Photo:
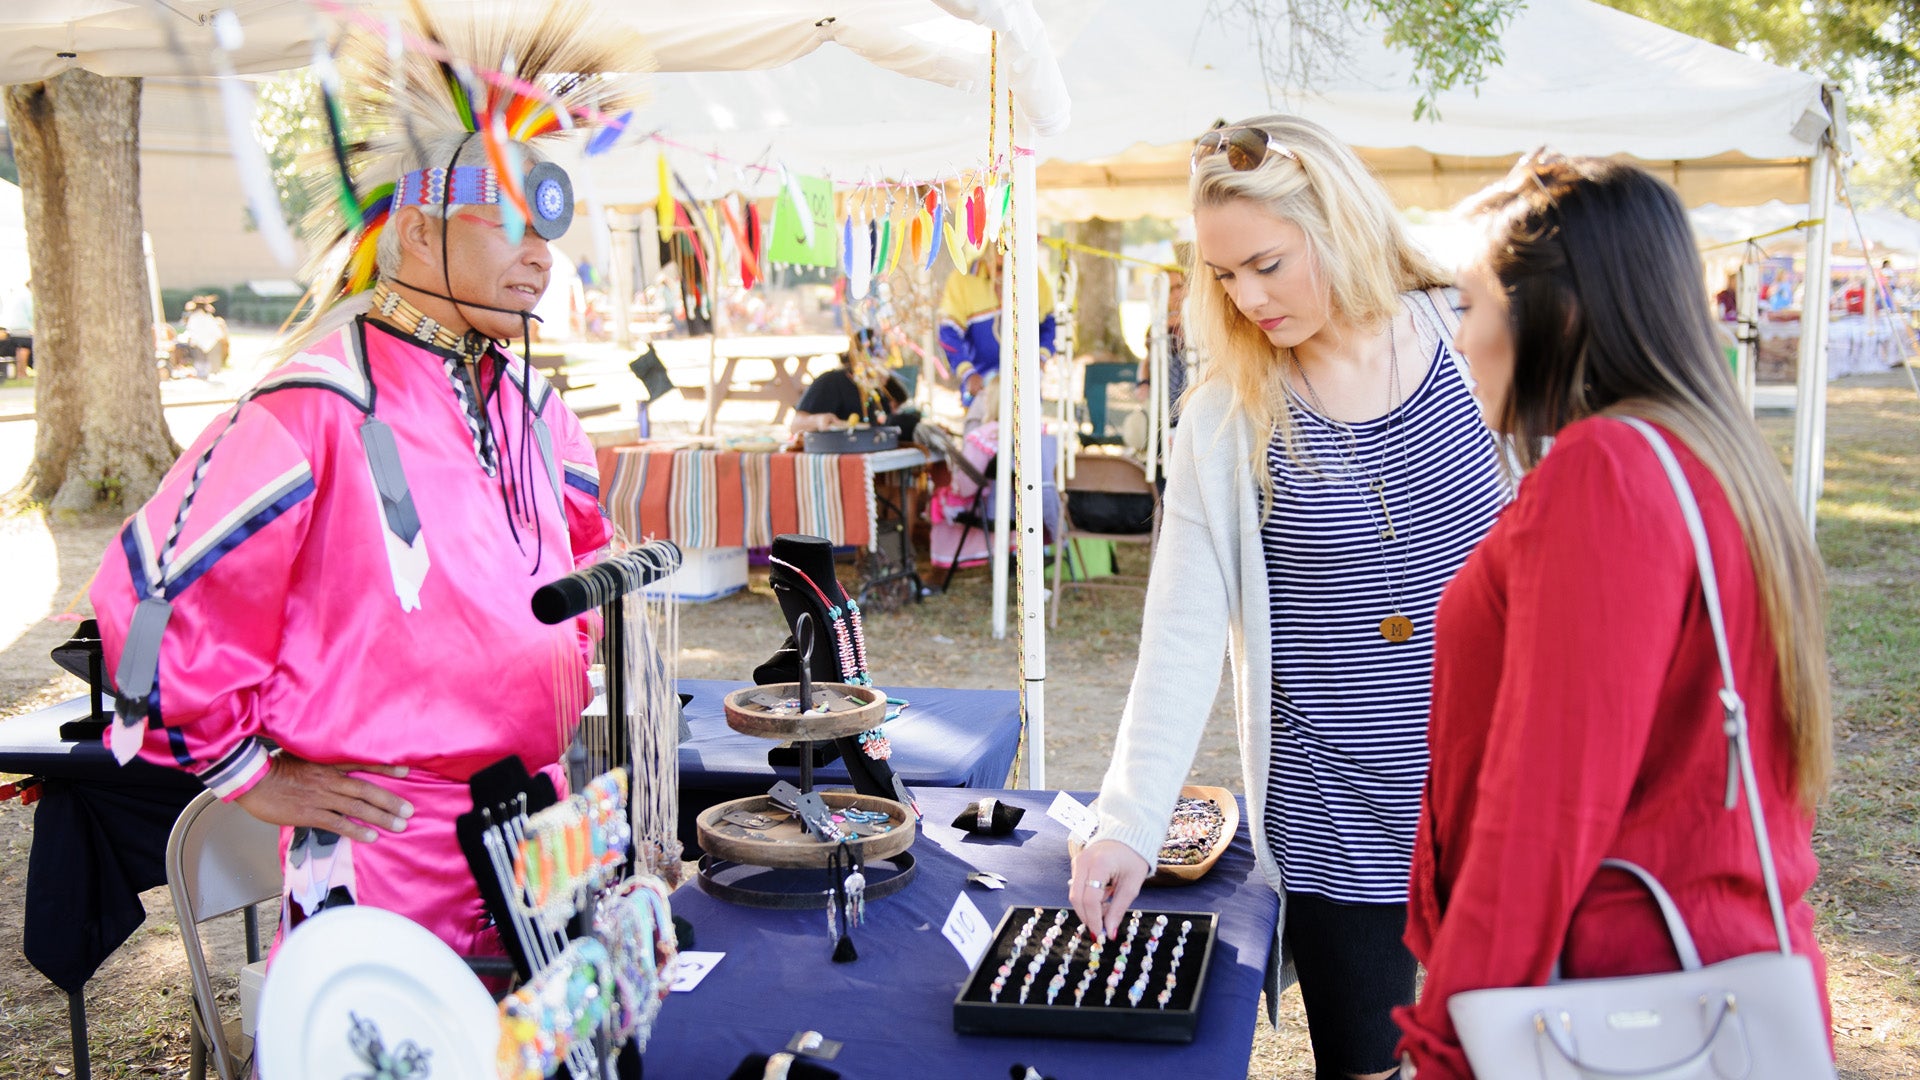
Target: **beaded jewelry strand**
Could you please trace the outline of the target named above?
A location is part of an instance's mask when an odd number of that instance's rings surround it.
[[[770,557],[770,563],[786,570],[805,582],[827,611],[829,624],[833,633],[841,678],[851,685],[872,685],[867,665],[863,626],[857,603],[849,596],[844,609],[827,595],[820,585],[796,565],[776,557]],[[879,727],[861,734],[858,738],[864,752],[873,760],[888,760],[892,752],[890,742]]]

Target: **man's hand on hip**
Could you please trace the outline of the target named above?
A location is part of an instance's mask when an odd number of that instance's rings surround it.
[[[272,756],[267,774],[234,801],[259,820],[280,826],[322,828],[366,843],[378,840],[378,829],[401,832],[414,811],[413,805],[384,788],[349,774],[361,773],[398,778],[408,775],[408,767],[364,764],[320,764],[280,751]]]

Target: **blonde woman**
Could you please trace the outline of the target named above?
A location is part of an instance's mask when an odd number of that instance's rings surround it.
[[[1190,187],[1196,228],[1187,328],[1211,363],[1186,400],[1170,466],[1163,529],[1146,604],[1139,661],[1099,803],[1100,829],[1075,863],[1069,893],[1079,915],[1112,936],[1150,869],[1212,704],[1223,655],[1229,655],[1251,830],[1258,865],[1282,900],[1282,977],[1298,972],[1319,1078],[1387,1077],[1395,1064],[1392,1008],[1413,1001],[1415,964],[1403,945],[1406,881],[1425,768],[1434,607],[1441,591],[1508,498],[1497,455],[1452,348],[1446,276],[1411,244],[1386,192],[1355,154],[1322,128],[1292,116],[1268,116],[1208,132],[1196,142]]]
[[[1461,346],[1477,379],[1488,425],[1509,438],[1528,473],[1513,505],[1449,587],[1440,614],[1431,735],[1433,765],[1417,845],[1407,941],[1429,971],[1419,1006],[1402,1012],[1406,1050],[1423,1080],[1470,1077],[1446,1004],[1456,991],[1543,984],[1557,963],[1568,978],[1619,976],[1676,970],[1676,953],[1650,893],[1626,873],[1601,873],[1603,857],[1638,863],[1666,888],[1707,964],[1778,947],[1749,816],[1731,811],[1721,667],[1683,511],[1653,449],[1621,416],[1656,424],[1684,469],[1708,537],[1738,694],[1744,699],[1759,793],[1792,949],[1823,969],[1805,892],[1816,876],[1811,811],[1824,789],[1831,759],[1822,566],[1774,459],[1740,401],[1713,334],[1693,235],[1680,198],[1656,178],[1624,162],[1548,157],[1525,162],[1475,203],[1488,234],[1482,255],[1461,271]]]

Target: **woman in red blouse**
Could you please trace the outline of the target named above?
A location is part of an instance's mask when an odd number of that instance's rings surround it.
[[[1613,160],[1533,157],[1469,207],[1487,230],[1485,253],[1461,272],[1462,325],[1457,342],[1467,355],[1485,417],[1528,472],[1510,506],[1444,593],[1438,615],[1428,779],[1413,859],[1407,943],[1429,972],[1418,1004],[1397,1011],[1407,1069],[1425,1080],[1472,1076],[1446,1008],[1461,990],[1545,984],[1557,960],[1569,979],[1675,971],[1679,964],[1650,896],[1626,874],[1599,871],[1602,858],[1619,857],[1645,866],[1671,893],[1707,964],[1776,947],[1748,814],[1724,809],[1729,756],[1716,695],[1722,683],[1690,540],[1673,490],[1647,441],[1615,417],[1638,416],[1664,429],[1701,506],[1717,573],[1737,681],[1749,709],[1752,751],[1794,950],[1812,958],[1824,999],[1824,968],[1804,894],[1816,875],[1811,828],[1831,763],[1822,566],[1772,456],[1743,407],[1716,345],[1692,234],[1679,197],[1651,174]]]

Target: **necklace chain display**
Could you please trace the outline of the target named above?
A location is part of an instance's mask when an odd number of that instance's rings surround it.
[[[1402,481],[1411,479],[1409,439],[1405,424],[1398,414],[1402,401],[1395,320],[1389,320],[1389,390],[1387,418],[1388,437],[1382,448],[1379,476],[1368,469],[1361,457],[1352,424],[1335,420],[1322,403],[1306,371],[1292,352],[1288,354],[1309,396],[1310,406],[1324,421],[1345,435],[1347,475],[1357,486],[1373,527],[1392,613],[1379,623],[1379,633],[1385,640],[1398,644],[1410,640],[1416,628],[1401,608],[1401,587],[1407,576],[1411,547],[1411,509],[1403,509],[1403,524],[1396,526],[1387,501],[1387,456],[1394,431],[1398,429],[1402,460]],[[1401,567],[1397,578],[1392,571],[1388,542],[1401,543]]]
[[[857,604],[849,595],[844,609],[833,601],[815,581],[796,565],[777,557],[769,557],[772,564],[784,569],[805,583],[826,610],[834,641],[840,674],[843,681],[853,685],[872,685],[868,670],[861,613]],[[872,760],[887,760],[892,754],[891,744],[882,730],[877,727],[857,736],[862,749]]]

